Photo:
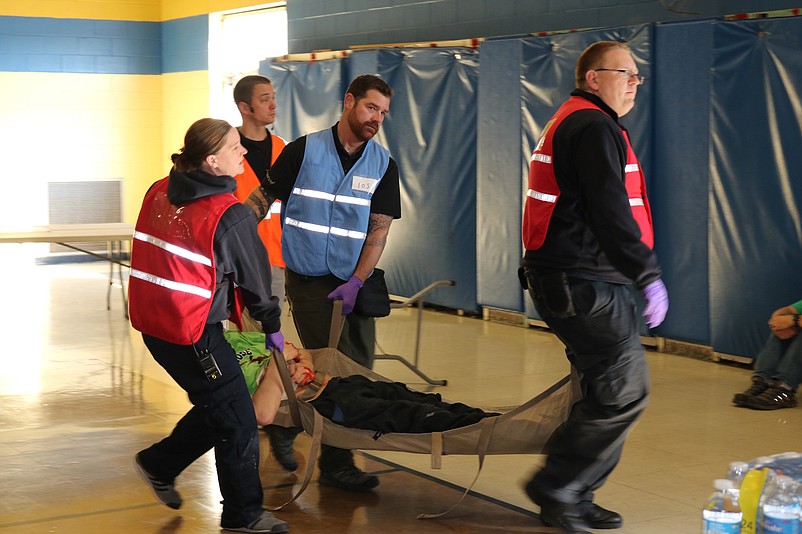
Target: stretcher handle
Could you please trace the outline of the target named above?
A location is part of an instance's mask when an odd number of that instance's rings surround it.
[[[345,321],[345,317],[342,313],[343,300],[335,300],[333,303],[333,308],[331,320],[329,343],[328,346],[335,349],[337,348],[341,336]]]
[[[287,398],[289,410],[294,426],[303,428],[298,402],[285,358],[283,352],[278,350],[272,350],[272,360],[276,363],[280,378]]]

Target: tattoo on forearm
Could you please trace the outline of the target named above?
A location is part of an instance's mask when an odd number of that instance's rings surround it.
[[[386,240],[390,225],[393,220],[391,216],[380,214],[371,214],[369,220],[367,235],[365,246],[385,247],[386,243]]]
[[[252,209],[257,220],[261,221],[266,215],[272,201],[268,201],[266,193],[263,187],[260,186],[253,190],[253,191],[246,200],[244,204]]]

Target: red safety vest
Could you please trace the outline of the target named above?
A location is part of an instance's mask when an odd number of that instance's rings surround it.
[[[269,260],[271,265],[282,268],[286,267],[281,250],[281,241],[282,231],[280,217],[281,203],[277,199],[273,204],[265,217],[258,225],[258,232],[268,252]],[[244,172],[234,177],[237,182],[237,189],[234,194],[240,202],[244,202],[253,190],[260,185],[260,181],[248,162],[244,159]],[[271,134],[272,138],[271,164],[275,162],[285,146],[285,141],[278,136]]]
[[[548,229],[549,223],[560,194],[553,167],[553,136],[557,128],[566,117],[579,110],[592,109],[603,111],[585,98],[574,96],[564,103],[544,128],[544,132],[531,157],[528,185],[525,202],[523,226],[523,239],[526,250],[537,250],[543,245]],[[652,249],[654,241],[651,212],[646,192],[644,174],[635,154],[626,131],[622,129],[627,146],[627,161],[625,169],[625,184],[633,216],[641,231],[641,241]]]
[[[220,194],[203,198],[181,206],[172,205],[167,198],[168,177],[156,183],[145,196],[135,229],[132,248],[129,287],[129,312],[132,326],[140,332],[175,344],[186,345],[196,343],[204,330],[216,287],[216,272],[213,247],[215,232],[222,214],[238,200],[232,194]]]

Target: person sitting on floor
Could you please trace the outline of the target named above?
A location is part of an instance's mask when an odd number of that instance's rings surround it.
[[[802,300],[781,308],[773,312],[768,322],[772,332],[767,341],[756,358],[751,386],[745,391],[734,396],[733,403],[738,406],[761,410],[773,410],[798,406],[795,392],[802,378],[802,336],[798,335],[802,327],[800,323],[800,314],[802,314]]]
[[[488,416],[497,415],[459,403],[444,402],[439,394],[416,392],[401,383],[374,381],[362,375],[336,377],[320,372],[315,372],[311,354],[306,350],[285,341],[285,356],[297,397],[312,404],[321,415],[342,426],[380,432],[424,433],[451,429],[473,424]],[[252,395],[257,421],[262,426],[272,423],[284,395],[284,390],[276,365],[268,365],[271,356],[264,348],[264,334],[253,332],[240,332],[232,330],[224,334],[237,352],[240,364]]]

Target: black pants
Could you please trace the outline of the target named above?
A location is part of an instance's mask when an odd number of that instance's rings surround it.
[[[333,301],[327,298],[328,294],[345,282],[332,275],[314,277],[302,275],[287,269],[285,273],[286,279],[287,297],[291,304],[293,320],[303,346],[308,350],[328,347]],[[337,348],[342,353],[366,368],[372,368],[375,352],[375,319],[352,312],[346,316],[345,322]]]
[[[565,345],[567,356],[579,373],[583,396],[572,408],[568,419],[556,432],[549,444],[545,466],[531,480],[528,487],[538,494],[553,501],[575,503],[593,500],[594,491],[602,486],[619,461],[626,436],[648,404],[650,384],[649,374],[640,340],[636,306],[629,288],[624,285],[554,276],[538,277],[532,270],[526,270],[529,292],[540,316]]]
[[[287,296],[291,306],[294,323],[303,346],[307,349],[324,348],[328,346],[333,302],[326,297],[329,293],[345,282],[332,275],[312,277],[299,274],[287,269],[285,273]],[[352,313],[347,315],[337,349],[344,354],[364,367],[372,368],[375,351],[375,319]],[[323,445],[319,459],[319,467],[321,471],[330,472],[354,463],[352,451]]]
[[[234,351],[224,338],[222,324],[208,325],[196,346],[210,349],[222,373],[218,380],[208,381],[201,369],[192,346],[177,345],[143,334],[144,341],[154,358],[187,393],[194,407],[177,423],[170,436],[140,452],[140,458],[146,469],[162,481],[172,482],[186,467],[214,447],[219,485],[223,498],[222,527],[239,527],[249,524],[262,514],[263,492],[259,474],[259,444],[257,423],[250,395]]]

